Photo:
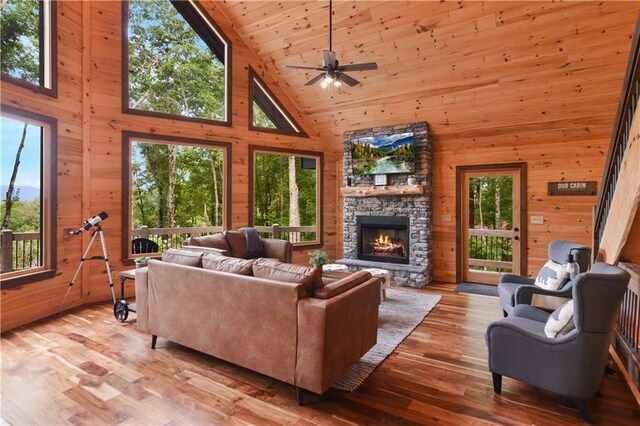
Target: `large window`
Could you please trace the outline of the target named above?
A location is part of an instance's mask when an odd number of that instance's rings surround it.
[[[24,283],[53,276],[56,258],[55,241],[55,213],[56,193],[55,189],[56,169],[56,120],[3,105],[0,111],[0,160],[1,164],[0,181],[2,199],[0,211],[1,231],[0,245],[2,286]]]
[[[48,0],[3,0],[0,7],[1,55],[1,61],[2,79],[17,84],[26,86],[55,96],[56,88],[55,36],[56,8],[56,3]]]
[[[321,190],[323,159],[322,153],[293,150],[282,150],[250,146],[250,155],[252,159],[250,166],[250,177],[252,181],[250,192],[252,223],[265,236],[286,239],[297,245],[311,245],[322,244],[322,205]]]
[[[249,117],[249,129],[255,130],[303,136],[307,136],[300,126],[291,116],[268,88],[264,82],[250,66],[249,71],[250,98]]]
[[[123,4],[123,13],[128,15],[128,37],[124,38],[123,52],[125,56],[123,108],[126,112],[142,113],[159,116],[180,116],[184,119],[199,121],[204,119],[228,125],[230,121],[228,100],[230,96],[230,57],[231,47],[229,42],[206,14],[193,1],[145,0],[132,0]]]
[[[128,210],[131,216],[126,219],[127,243],[123,254],[128,258],[132,254],[154,253],[181,246],[183,241],[190,236],[216,232],[227,228],[228,182],[227,160],[230,148],[227,144],[187,139],[125,133],[125,167],[128,177],[122,192],[127,196]]]

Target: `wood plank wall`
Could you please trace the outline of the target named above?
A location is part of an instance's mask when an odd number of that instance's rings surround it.
[[[364,128],[427,120],[434,147],[434,280],[449,282],[455,281],[455,191],[455,170],[458,165],[490,163],[524,162],[528,163],[527,216],[544,215],[544,225],[529,225],[528,250],[528,274],[535,274],[547,258],[547,242],[560,238],[590,244],[594,196],[569,197],[547,196],[547,181],[590,180],[600,182],[639,6],[638,2],[386,2],[334,1],[334,47],[341,64],[377,61],[379,71],[353,73],[363,84],[344,88],[330,98],[318,88],[302,86],[313,74],[281,69],[283,64],[315,64],[326,45],[328,10],[323,2],[276,2],[262,3],[229,0],[225,7],[240,33],[289,88],[292,98],[318,130],[340,148],[344,132]],[[338,226],[338,253],[342,240]],[[448,223],[442,220],[447,214],[452,218]]]
[[[87,232],[81,237],[64,236],[63,229],[78,227],[88,216],[105,210],[110,218],[103,222],[115,283],[120,269],[131,269],[120,261],[121,233],[121,174],[122,130],[196,138],[232,143],[232,227],[247,226],[248,216],[248,144],[319,151],[325,152],[324,234],[325,248],[334,258],[336,241],[336,173],[337,155],[326,144],[264,69],[264,65],[238,36],[231,23],[214,2],[207,2],[204,6],[233,44],[232,71],[232,127],[226,127],[126,114],[121,112],[121,2],[105,1],[58,1],[58,42],[59,95],[56,100],[9,84],[2,84],[2,103],[57,117],[59,130],[58,175],[58,275],[53,279],[2,291],[1,327],[3,331],[51,314],[57,310],[88,241]],[[248,130],[248,65],[255,69],[278,98],[311,137],[307,139]],[[110,299],[104,262],[86,264],[67,301],[65,308],[91,302]],[[306,251],[295,251],[294,262],[306,263]]]

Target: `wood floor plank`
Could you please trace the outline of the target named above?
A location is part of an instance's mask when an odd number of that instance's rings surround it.
[[[134,314],[124,325],[114,321],[110,303],[90,305],[3,333],[1,344],[1,403],[0,420],[2,424],[72,424],[77,425],[110,424],[238,424],[339,425],[372,424],[424,425],[497,424],[507,425],[538,424],[578,425],[582,423],[571,401],[508,378],[504,379],[502,396],[493,393],[491,375],[487,369],[487,350],[483,339],[487,324],[503,317],[498,300],[492,297],[454,293],[452,285],[436,283],[426,289],[405,291],[442,295],[441,301],[423,321],[355,392],[331,390],[323,396],[308,395],[306,406],[298,407],[294,387],[160,338],[156,350],[150,349],[150,335],[137,330]],[[640,425],[640,411],[621,374],[604,377],[601,399],[591,399],[588,404],[593,417],[600,423],[615,425]]]

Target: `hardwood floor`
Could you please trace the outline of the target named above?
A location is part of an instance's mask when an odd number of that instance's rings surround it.
[[[432,284],[426,292],[442,294],[442,299],[436,307],[387,360],[380,365],[356,392],[331,391],[323,397],[310,397],[306,406],[298,407],[293,387],[159,338],[156,351],[150,349],[150,336],[137,330],[134,319],[122,325],[114,321],[110,303],[81,308],[4,333],[2,337],[1,415],[3,422],[13,424],[197,424],[225,423],[248,424],[448,424],[582,424],[572,402],[505,377],[501,397],[493,393],[490,374],[487,370],[484,333],[488,323],[502,317],[497,298],[454,293],[452,285]],[[592,399],[589,404],[592,415],[601,424],[640,425],[640,410],[620,373],[604,378],[601,399]]]

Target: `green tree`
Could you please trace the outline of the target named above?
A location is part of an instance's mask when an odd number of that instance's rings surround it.
[[[253,126],[259,128],[273,129],[277,129],[277,127],[258,105],[254,100],[252,105],[253,111]]]
[[[129,62],[130,106],[139,109],[217,120],[224,120],[225,77],[224,66],[168,0],[131,0],[129,4]]]
[[[302,168],[300,158],[285,155],[257,153],[255,159],[254,216],[256,225],[263,226],[269,226],[276,224],[283,226],[309,226],[316,225],[316,197],[317,175],[316,170]],[[315,233],[303,233],[300,238],[302,242],[316,239]],[[291,178],[295,179],[295,187],[297,187],[297,203],[292,195]],[[292,205],[297,206],[298,213],[291,214]],[[298,215],[299,221],[295,220]],[[291,237],[296,240],[297,236]]]
[[[25,0],[9,1],[3,0],[0,6],[0,27],[1,37],[0,46],[1,68],[3,72],[36,84],[40,84],[40,40],[39,27],[40,5],[37,0]]]

